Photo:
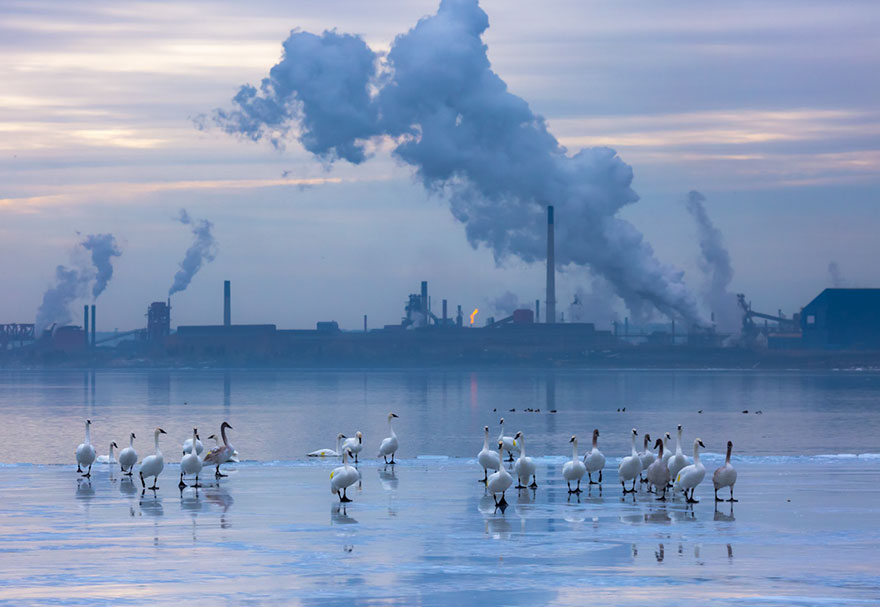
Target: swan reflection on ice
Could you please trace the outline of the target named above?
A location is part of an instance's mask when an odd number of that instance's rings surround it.
[[[398,490],[399,480],[396,474],[396,468],[392,465],[387,465],[378,470],[379,479],[383,489],[390,491]]]
[[[331,517],[331,526],[336,525],[343,525],[358,524],[357,520],[347,514],[347,504],[339,502],[332,502],[330,511]]]

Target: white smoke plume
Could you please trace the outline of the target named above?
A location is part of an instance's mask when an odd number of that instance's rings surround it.
[[[112,257],[117,257],[122,254],[113,235],[109,234],[100,234],[90,235],[81,243],[84,248],[91,252],[91,256],[92,262],[96,269],[95,282],[93,286],[92,293],[93,298],[97,298],[106,288],[113,274]]]
[[[194,242],[187,250],[183,260],[179,264],[180,268],[175,275],[173,283],[169,291],[169,296],[186,289],[189,285],[193,277],[201,268],[203,264],[214,260],[217,252],[217,246],[212,233],[213,223],[207,220],[194,220],[185,209],[181,209],[177,221],[191,227],[191,231],[195,238]]]
[[[40,334],[54,323],[61,325],[70,323],[72,319],[69,306],[77,299],[86,295],[87,287],[90,277],[87,272],[58,265],[55,274],[55,284],[44,293],[42,302],[38,309],[35,324],[36,333]]]
[[[830,282],[833,288],[844,288],[848,286],[848,282],[845,278],[839,265],[836,261],[831,261],[828,265],[827,269]]]
[[[517,295],[510,291],[505,291],[503,294],[497,297],[491,302],[490,307],[495,312],[496,320],[507,317],[513,314],[514,310],[522,308],[528,308],[529,306],[521,305]]]
[[[569,317],[571,322],[593,323],[597,328],[606,329],[612,327],[614,322],[619,321],[619,315],[614,303],[619,301],[610,285],[603,278],[594,276],[591,281],[591,287],[589,291],[580,285],[576,290],[572,304],[569,308]]]
[[[739,306],[735,294],[729,292],[728,288],[734,274],[729,253],[724,245],[720,230],[715,226],[709,217],[704,206],[705,198],[700,192],[690,191],[686,203],[687,209],[697,224],[701,254],[699,265],[707,279],[704,290],[704,300],[715,316],[715,324],[721,332],[739,332],[742,320],[742,311]]]
[[[442,0],[437,13],[422,19],[409,31],[396,37],[387,55],[377,54],[360,37],[327,31],[320,35],[294,30],[283,44],[283,56],[257,88],[246,84],[233,99],[233,109],[214,111],[214,122],[228,132],[280,146],[294,136],[308,150],[328,163],[340,159],[359,164],[367,159],[365,144],[379,137],[395,142],[394,156],[413,167],[427,190],[448,195],[453,215],[463,223],[471,246],[489,245],[498,261],[512,254],[528,262],[545,260],[545,214],[548,203],[556,206],[557,266],[587,266],[605,278],[636,316],[655,309],[668,316],[699,323],[696,303],[683,282],[683,273],[660,262],[640,231],[617,215],[621,208],[639,200],[631,186],[633,171],[610,147],[588,148],[570,156],[523,99],[509,92],[506,84],[491,68],[481,36],[490,23],[476,0]]]

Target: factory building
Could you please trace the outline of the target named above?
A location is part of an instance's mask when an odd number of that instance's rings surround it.
[[[800,316],[803,346],[807,349],[880,349],[880,289],[844,289],[830,288],[823,291],[803,308]]]

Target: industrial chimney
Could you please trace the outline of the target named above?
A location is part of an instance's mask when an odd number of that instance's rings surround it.
[[[87,350],[90,344],[89,329],[89,306],[86,304],[84,307],[83,325],[84,335],[84,345]]]
[[[93,303],[91,306],[91,346],[94,348],[96,345],[96,307]]]
[[[546,324],[554,324],[556,320],[555,306],[556,302],[555,293],[555,255],[554,222],[554,207],[550,204],[547,209],[547,267],[546,290]]]
[[[223,323],[225,327],[229,327],[231,324],[231,284],[229,280],[224,280],[224,317]]]

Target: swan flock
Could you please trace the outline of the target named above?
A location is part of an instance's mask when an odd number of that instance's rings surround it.
[[[639,433],[634,427],[629,434],[630,453],[620,458],[617,469],[623,495],[638,493],[637,484],[647,483],[647,493],[655,494],[658,501],[665,501],[670,490],[674,499],[678,493],[690,504],[697,503],[694,493],[706,476],[706,469],[700,459],[700,450],[707,447],[699,437],[693,441],[693,457],[690,461],[682,451],[682,425],[678,425],[674,452],[667,447],[672,435],[665,431],[653,444],[648,433],[643,436],[641,453],[636,448]],[[512,437],[504,435],[504,421],[502,417],[498,439],[490,440],[490,426],[483,426],[483,445],[476,458],[484,476],[479,479],[498,507],[506,506],[505,492],[517,481],[516,490],[538,489],[536,460],[526,454],[524,433],[520,430]],[[192,428],[192,436],[183,443],[178,489],[201,487],[199,477],[204,468],[213,468],[216,480],[228,476],[221,472],[221,465],[239,460],[226,432],[234,428],[225,420],[220,427],[220,440],[214,433],[206,438],[215,440],[214,448],[205,449],[197,428]],[[342,502],[351,502],[346,490],[362,480],[356,465],[364,444],[362,432],[358,431],[351,436],[338,432],[334,449],[325,448],[307,453],[309,457],[340,457],[343,464],[330,472],[330,490]],[[588,485],[602,485],[606,458],[598,446],[599,430],[593,429],[590,449],[580,456],[577,435],[570,436],[571,458],[565,461],[561,473],[569,494],[581,494],[581,481],[586,476]],[[114,457],[115,441],[111,442],[108,455],[97,457],[91,441],[91,420],[85,420],[85,439],[75,450],[78,474],[90,479],[92,465],[96,462],[119,467],[122,474],[132,477],[138,464],[138,455],[134,445],[137,434],[130,432],[127,446]],[[164,456],[160,448],[160,436],[167,433],[163,428],[155,428],[153,452],[143,458],[137,471],[143,490],[158,490],[158,479],[165,467]],[[728,440],[725,463],[713,472],[712,479],[715,501],[737,502],[732,495],[738,474],[731,461],[733,442]],[[377,456],[393,467],[400,442],[391,422],[400,416],[392,412],[387,415],[388,436],[380,442]],[[729,489],[729,500],[718,496],[718,489]],[[147,480],[152,478],[152,484],[147,488]],[[512,462],[510,470],[503,464]],[[193,479],[187,484],[186,477]]]

